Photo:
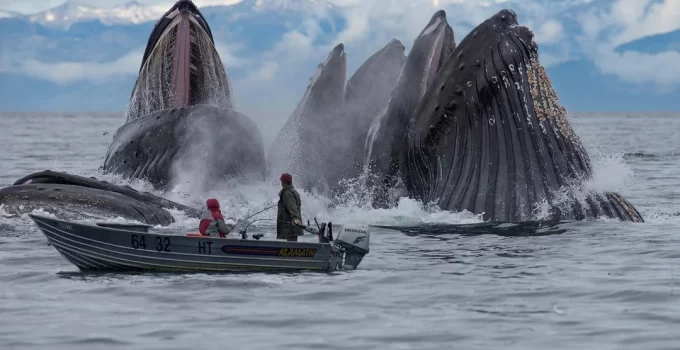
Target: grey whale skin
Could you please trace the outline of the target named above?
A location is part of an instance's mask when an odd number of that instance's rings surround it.
[[[166,226],[175,221],[172,216],[165,208],[172,208],[181,210],[193,217],[199,217],[200,213],[197,209],[192,208],[156,196],[146,192],[139,192],[128,186],[119,186],[92,178],[46,170],[28,175],[16,181],[13,185],[0,189],[0,202],[7,213],[19,215],[29,213],[34,209],[49,207],[51,212],[63,218],[71,218],[76,219],[88,216],[104,218],[112,215],[119,216],[152,225],[159,225]]]
[[[313,192],[333,197],[343,192],[344,180],[356,178],[361,172],[363,165],[363,146],[370,123],[386,102],[398,78],[405,60],[404,47],[399,40],[393,39],[364,62],[347,81],[347,61],[342,42],[335,46],[328,55],[325,61],[319,65],[298,105],[277,135],[268,155],[268,165],[269,173],[275,176],[282,172],[289,172],[294,176],[297,187]]]
[[[432,81],[446,59],[453,51],[456,45],[453,29],[448,24],[445,11],[439,10],[432,16],[430,21],[417,36],[403,66],[401,73],[387,103],[374,119],[370,125],[365,143],[364,158],[364,172],[366,184],[374,207],[386,208],[392,205],[393,201],[389,198],[389,190],[399,188],[397,195],[408,195],[398,183],[403,160],[400,156],[404,149],[405,144],[401,140],[407,132],[409,120],[425,92],[427,87]]]
[[[199,10],[190,0],[180,0],[157,21],[149,39],[137,79],[132,91],[125,122],[115,133],[106,155],[102,168],[105,173],[121,174],[123,178],[144,179],[159,189],[166,190],[188,179],[197,184],[195,190],[204,191],[226,179],[249,180],[264,180],[266,166],[263,143],[259,129],[251,119],[234,109],[231,84],[216,49],[210,28]]]
[[[413,196],[426,202],[435,201],[441,209],[456,211],[466,210],[483,216],[485,220],[509,222],[532,221],[535,203],[548,202],[552,219],[568,221],[590,219],[600,216],[643,223],[643,218],[633,205],[616,193],[587,193],[579,200],[575,200],[583,182],[592,176],[591,161],[579,138],[572,129],[544,68],[539,63],[537,46],[532,32],[526,27],[518,25],[516,14],[510,10],[502,10],[479,25],[463,39],[439,71],[409,121],[408,131],[403,141],[406,151],[400,154],[402,179]],[[554,194],[561,188],[566,190],[566,200]]]

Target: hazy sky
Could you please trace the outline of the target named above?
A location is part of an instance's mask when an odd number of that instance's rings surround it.
[[[511,8],[520,14],[519,22],[532,29],[540,46],[541,62],[547,66],[578,59],[591,60],[601,73],[614,75],[628,83],[648,89],[658,87],[665,89],[680,88],[680,53],[672,50],[657,53],[619,52],[615,50],[621,44],[647,36],[680,29],[680,0],[326,0],[333,3],[344,5],[341,12],[346,21],[346,28],[334,34],[331,43],[343,42],[348,46],[352,62],[360,62],[355,57],[365,59],[392,38],[398,38],[409,47],[414,37],[437,9],[446,8],[448,21],[454,28],[457,42],[474,26],[503,7]],[[283,35],[281,41],[268,52],[252,57],[238,53],[238,43],[217,44],[229,70],[240,64],[258,65],[247,69],[254,73],[247,81],[261,80],[286,82],[280,74],[283,68],[288,71],[298,69],[302,75],[312,75],[308,68],[324,58],[330,48],[316,45],[320,30],[314,18],[310,18]],[[121,74],[136,75],[141,47],[106,64],[77,62],[46,63],[18,57],[19,66],[28,73],[47,77],[55,81],[68,82],[86,79],[104,79]],[[65,0],[0,0],[0,8],[25,12],[35,12],[61,4]],[[121,5],[128,0],[75,0],[80,3],[99,7]],[[193,0],[198,7],[239,2],[239,0]],[[141,3],[169,8],[176,0],[137,0]],[[257,0],[300,5],[303,0]]]

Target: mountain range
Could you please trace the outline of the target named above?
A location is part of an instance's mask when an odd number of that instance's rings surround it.
[[[645,111],[680,111],[680,84],[658,72],[658,84],[643,70],[637,76],[616,60],[628,59],[634,54],[644,58],[678,55],[680,51],[680,30],[676,29],[618,43],[604,54],[583,40],[588,28],[578,21],[579,14],[606,10],[608,5],[596,0],[591,4],[565,5],[565,9],[550,13],[551,21],[545,20],[524,2],[509,1],[477,8],[452,3],[424,8],[413,4],[381,9],[366,1],[356,5],[346,5],[320,0],[213,0],[214,5],[200,8],[211,27],[217,46],[234,86],[237,107],[256,118],[266,118],[272,114],[287,116],[301,98],[309,79],[332,47],[339,42],[344,42],[348,56],[348,75],[392,38],[397,38],[409,49],[418,33],[437,9],[445,9],[458,43],[477,24],[500,8],[507,7],[517,11],[520,23],[536,31],[540,56],[563,104],[570,111],[636,112]],[[0,9],[0,111],[41,111],[94,112],[123,111],[127,103],[148,37],[155,23],[171,4],[149,5],[133,1],[113,8],[100,8],[69,1],[55,8],[31,14],[23,14]],[[678,74],[678,68],[660,65],[656,70],[668,70],[668,74]],[[610,59],[612,64],[597,59]]]

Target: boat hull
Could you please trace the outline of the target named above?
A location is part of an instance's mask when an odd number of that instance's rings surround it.
[[[336,246],[326,243],[297,242],[206,237],[192,237],[145,232],[145,230],[119,228],[77,223],[37,215],[28,214],[50,243],[63,257],[83,271],[145,271],[168,272],[282,272],[310,271],[330,272],[340,267],[342,258]]]

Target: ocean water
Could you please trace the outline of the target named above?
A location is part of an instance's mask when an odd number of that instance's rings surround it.
[[[356,271],[327,274],[197,274],[83,275],[54,250],[27,217],[9,217],[0,207],[0,349],[520,349],[680,349],[680,297],[677,289],[680,252],[680,144],[680,114],[572,114],[571,124],[585,143],[596,166],[592,187],[618,190],[640,210],[647,222],[638,224],[604,220],[563,225],[559,234],[526,236],[447,234],[422,231],[416,236],[393,230],[372,229],[371,251]],[[4,187],[32,172],[49,169],[125,182],[97,174],[114,131],[123,123],[122,115],[48,114],[0,114],[0,186]],[[470,213],[426,212],[415,202],[403,199],[396,209],[374,210],[351,204],[328,211],[323,198],[303,194],[304,218],[386,225],[452,224],[478,222]],[[219,198],[227,215],[242,216],[274,200],[278,190],[275,180],[258,187],[234,187],[198,196],[180,188],[168,197],[186,203],[200,203],[209,195]],[[194,231],[198,221],[178,216],[178,222],[167,229]],[[132,187],[149,190],[144,183],[131,183]],[[270,210],[259,217],[274,216]]]

